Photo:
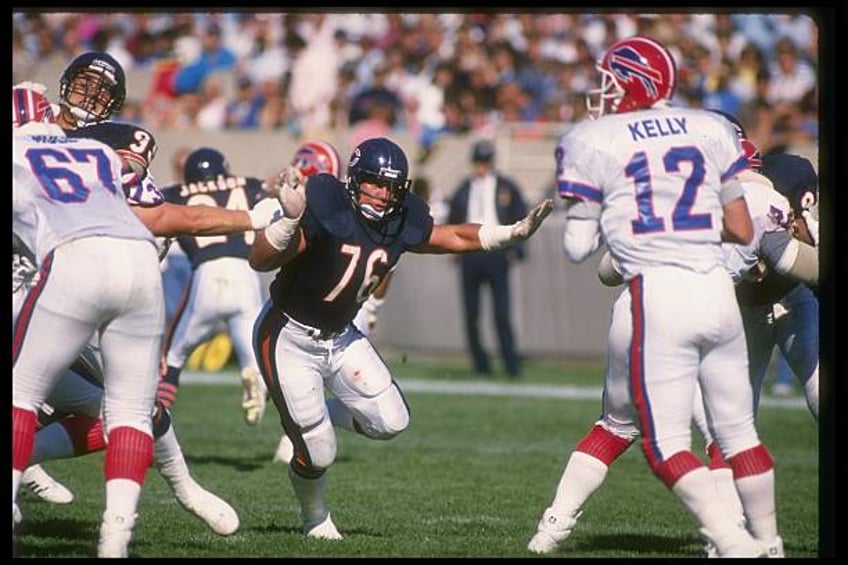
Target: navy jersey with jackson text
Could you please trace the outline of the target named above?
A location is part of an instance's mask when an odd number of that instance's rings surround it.
[[[203,181],[178,185],[172,185],[161,189],[166,201],[181,205],[205,205],[234,210],[248,211],[267,195],[263,181],[256,178],[231,175],[227,176],[221,175],[215,180]],[[235,257],[247,259],[256,233],[252,229],[241,233],[228,235],[194,236],[185,235],[177,238],[177,242],[188,258],[193,269],[203,262],[222,257]]]
[[[380,225],[367,221],[353,205],[343,183],[328,173],[311,176],[306,186],[307,206],[301,224],[307,243],[307,250],[282,268],[271,286],[271,295],[274,305],[298,321],[328,332],[339,331],[354,318],[361,305],[408,249],[428,241],[434,224],[427,205],[417,194],[406,194],[402,213]]]

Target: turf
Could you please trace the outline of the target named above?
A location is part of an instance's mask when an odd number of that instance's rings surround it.
[[[523,384],[601,386],[602,367],[596,363],[527,363],[522,383],[508,383],[500,373],[488,381],[507,386],[499,395],[433,393],[412,385],[423,379],[461,383],[474,378],[463,361],[405,360],[389,359],[401,388],[406,380],[415,391],[405,392],[412,416],[411,428],[393,440],[380,443],[340,430],[338,460],[329,472],[328,501],[344,540],[334,542],[310,540],[300,533],[298,511],[284,467],[270,461],[280,435],[274,408],[270,406],[261,424],[253,429],[243,424],[237,376],[223,385],[185,383],[175,406],[175,427],[196,480],[229,501],[240,514],[241,530],[227,538],[216,536],[198,519],[181,508],[155,470],[149,472],[130,553],[134,557],[533,557],[525,547],[545,506],[552,497],[567,455],[599,415],[600,399],[551,398],[508,395]],[[613,465],[604,486],[590,499],[571,539],[556,557],[701,557],[701,545],[693,520],[674,496],[650,473],[640,450],[634,446]],[[788,557],[817,557],[819,533],[818,429],[808,412],[797,404],[793,407],[763,406],[759,418],[760,434],[776,461],[778,523]],[[17,533],[16,554],[23,557],[93,557],[96,553],[97,530],[103,506],[102,453],[82,458],[45,463],[45,468],[75,492],[75,502],[64,506],[50,505],[23,489],[19,498],[24,520]]]

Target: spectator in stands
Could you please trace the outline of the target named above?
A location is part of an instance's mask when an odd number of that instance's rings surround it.
[[[174,78],[174,89],[177,94],[195,93],[199,92],[206,77],[211,73],[218,70],[232,70],[236,67],[237,61],[235,54],[221,42],[221,28],[215,23],[210,23],[203,32],[202,41],[202,50],[198,58],[190,62],[178,70]]]

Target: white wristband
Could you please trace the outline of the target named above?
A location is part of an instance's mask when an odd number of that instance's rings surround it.
[[[290,218],[284,217],[266,226],[264,232],[266,239],[271,246],[280,251],[287,247],[295,231],[299,225],[299,218]]]
[[[482,249],[488,251],[500,249],[512,243],[512,234],[514,225],[494,225],[482,224],[479,230],[478,235]]]
[[[385,298],[378,298],[372,294],[368,298],[363,304],[362,308],[366,310],[367,313],[372,314],[376,316],[377,313],[385,301]]]

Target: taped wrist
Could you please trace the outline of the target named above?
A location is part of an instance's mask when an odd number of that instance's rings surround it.
[[[264,230],[265,237],[269,244],[277,250],[280,251],[286,248],[299,224],[299,218],[292,218],[284,217],[267,226]]]
[[[385,302],[385,298],[378,298],[371,294],[368,299],[364,302],[362,307],[367,314],[376,315],[380,308]]]
[[[492,225],[482,224],[479,230],[478,235],[482,249],[486,251],[496,250],[505,247],[513,242],[512,234],[514,225]]]

